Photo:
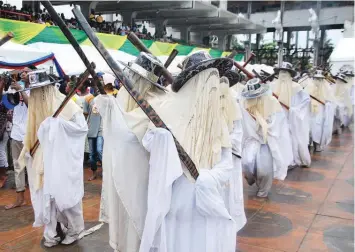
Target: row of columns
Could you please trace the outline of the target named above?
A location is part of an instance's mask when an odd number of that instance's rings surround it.
[[[218,38],[218,49],[223,50],[230,49],[231,35],[227,35],[222,32],[216,32],[212,35],[216,35]],[[89,2],[80,2],[80,6],[82,11],[84,15],[88,17],[91,11],[91,9],[95,9],[98,1],[93,1]],[[156,32],[156,37],[163,37],[163,31],[166,24],[166,20],[156,20],[154,21]],[[180,30],[180,38],[188,44],[191,40],[190,31],[190,27],[181,27],[177,29]],[[134,23],[135,13],[133,12],[126,13],[121,13],[122,18],[125,24],[129,24]],[[320,39],[316,38],[314,45],[315,49],[315,58],[317,58],[319,45],[322,45],[325,35],[325,30],[321,28],[321,34]],[[251,34],[248,34],[248,37],[245,49],[246,51],[246,58],[248,58],[251,52],[252,38]],[[283,39],[283,35],[280,41],[282,41],[279,45],[279,57],[278,62],[280,65],[282,61]],[[250,19],[251,14],[252,10],[252,1],[249,1],[248,4],[247,14],[247,18]],[[284,6],[285,4],[284,0],[280,2],[281,18],[281,25],[283,21]],[[228,2],[226,1],[219,1],[219,8],[226,10]],[[256,45],[259,49],[261,38],[261,34],[256,34]],[[290,45],[291,38],[290,29],[287,29],[287,45]],[[320,1],[318,0],[316,13],[317,13],[319,17],[320,8]],[[309,31],[307,31],[307,49],[309,46]],[[200,33],[198,37],[203,38],[206,34]],[[298,37],[298,33],[296,31],[296,37]],[[30,1],[34,3],[37,1]]]

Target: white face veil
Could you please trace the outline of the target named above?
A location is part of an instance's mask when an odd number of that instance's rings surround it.
[[[172,93],[167,100],[163,102],[160,106],[154,107],[157,112],[187,153],[192,159],[198,169],[210,169],[221,160],[221,147],[231,147],[229,135],[229,123],[226,119],[227,115],[232,112],[236,102],[230,103],[229,92],[225,92],[229,87],[228,79],[223,78],[222,83],[217,69],[211,68],[203,71],[197,74],[186,82],[184,86],[180,89],[178,93]],[[185,170],[186,177],[191,178],[189,173]]]
[[[293,95],[301,90],[303,88],[297,83],[293,82],[291,75],[288,71],[280,70],[278,78],[273,85],[273,92],[278,96],[278,100],[282,103],[290,107]]]
[[[66,97],[58,91],[54,85],[48,85],[40,88],[32,89],[29,97],[28,104],[28,115],[26,133],[24,141],[24,147],[20,155],[19,160],[20,165],[23,169],[25,166],[25,157],[26,153],[29,153],[31,149],[34,145],[37,139],[37,132],[42,122],[47,118],[53,115],[62,102]],[[39,146],[33,158],[33,162],[32,166],[36,169],[37,178],[36,179],[36,189],[42,188],[43,182],[43,153],[40,146]],[[64,108],[60,114],[60,116],[66,120],[70,120],[76,113],[82,111],[78,105],[76,105],[74,101],[70,100]]]
[[[334,94],[329,84],[325,79],[321,78],[316,78],[305,87],[305,91],[316,98],[325,103],[327,101],[334,101]],[[320,103],[313,99],[311,99],[312,113],[318,113],[319,106],[323,106]]]

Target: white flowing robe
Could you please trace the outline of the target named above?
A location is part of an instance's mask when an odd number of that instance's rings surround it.
[[[330,143],[332,138],[334,117],[336,106],[334,102],[334,95],[333,91],[329,85],[325,80],[321,81],[322,82],[315,80],[309,83],[305,88],[306,92],[314,96],[321,101],[325,103],[324,105],[312,99],[311,104],[311,119],[310,123],[311,127],[311,136],[313,141],[318,144],[323,148]]]
[[[288,121],[292,143],[293,157],[294,164],[298,165],[311,166],[311,160],[310,153],[308,147],[309,142],[310,122],[310,97],[305,91],[301,90],[292,97],[290,109],[288,111],[284,108]]]
[[[293,162],[289,165],[310,166],[311,164],[311,159],[308,147],[309,142],[310,122],[310,96],[302,88],[299,84],[292,81],[292,77],[287,72],[281,71],[279,75],[279,79],[272,83],[272,88],[278,97],[278,100],[289,107],[289,109],[282,107],[286,115],[287,121],[292,142]]]
[[[234,182],[236,174],[232,159],[232,153],[230,148],[223,148],[221,160],[211,170],[205,169],[200,169],[200,174],[195,184],[193,184],[184,174],[171,133],[163,129],[153,129],[146,134],[143,140],[144,146],[151,152],[148,197],[148,210],[141,245],[139,252],[197,252],[205,252],[209,251],[218,252],[234,252],[236,247],[236,233],[245,223],[245,219],[241,222],[236,219],[244,215],[244,209],[238,206]]]
[[[82,168],[85,140],[88,129],[86,122],[82,112],[77,112],[70,121],[65,120],[60,116],[56,118],[49,117],[42,122],[37,133],[40,143],[37,152],[43,152],[44,180],[43,187],[36,190],[36,171],[32,165],[32,159],[27,153],[26,160],[32,205],[34,209],[35,219],[33,226],[38,227],[44,225],[46,226],[44,234],[47,241],[53,240],[56,233],[55,228],[57,224],[57,220],[63,224],[69,224],[68,229],[70,235],[77,236],[84,228],[84,223],[81,204],[84,193],[83,178],[83,166]]]
[[[282,111],[272,114],[267,119],[268,126],[267,137],[267,142],[265,142],[261,129],[258,124],[244,108],[242,108],[243,137],[242,163],[243,171],[250,186],[256,182],[258,189],[258,196],[262,197],[266,197],[272,185],[273,178],[281,180],[284,180],[287,174],[288,167],[292,160],[292,147],[285,113]]]
[[[335,114],[335,120],[334,124],[336,129],[342,125],[346,127],[351,123],[351,121],[353,114],[353,102],[351,94],[352,83],[345,83],[340,80],[336,80],[336,84],[332,87],[334,88],[335,100],[336,107]]]
[[[145,218],[147,211],[147,194],[149,171],[149,154],[144,148],[141,143],[131,129],[127,125],[124,115],[125,113],[121,105],[119,100],[112,96],[98,96],[95,100],[103,120],[103,134],[105,141],[103,156],[104,181],[103,185],[106,196],[105,211],[109,224],[109,242],[111,246],[115,251],[126,252],[138,252],[144,225]]]

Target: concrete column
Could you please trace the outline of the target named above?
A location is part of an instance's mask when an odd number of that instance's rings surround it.
[[[248,37],[248,43],[246,48],[244,49],[246,49],[246,53],[245,58],[248,59],[251,54],[251,35],[249,32]],[[250,0],[248,3],[247,16],[247,17],[249,20],[251,15],[252,9],[252,3]]]
[[[162,20],[157,20],[154,22],[155,26],[155,34],[156,38],[163,38],[164,34],[164,26],[166,26],[167,20],[166,20],[160,19]]]
[[[135,16],[133,12],[124,12],[120,13],[122,18],[122,22],[126,25],[131,24],[131,26],[133,21],[133,17],[135,17]]]
[[[89,17],[91,13],[91,9],[96,9],[96,4],[97,6],[98,1],[94,1],[86,2],[82,1],[84,2],[79,2],[80,9],[83,14],[85,18],[89,19]]]
[[[22,1],[22,7],[26,6],[25,5],[29,6],[32,10],[34,12],[38,13],[40,8],[40,3],[39,1],[35,1],[31,0],[33,1]]]
[[[180,35],[180,39],[186,42],[187,43],[189,43],[189,35],[190,31],[188,30],[191,28],[187,27],[183,27],[179,29]]]
[[[261,34],[257,34],[256,37],[256,49],[259,49],[260,48]]]
[[[218,49],[223,51],[226,50],[226,42],[227,34],[223,33],[218,33],[220,34],[213,34],[216,35],[218,38]]]
[[[227,10],[228,1],[224,0],[220,0],[219,3],[219,8],[223,10]]]
[[[278,62],[278,65],[281,66],[283,61],[283,33],[282,31],[281,37],[281,41],[279,43]],[[281,24],[283,27],[283,17],[284,13],[285,1],[283,0],[280,3],[281,19]]]

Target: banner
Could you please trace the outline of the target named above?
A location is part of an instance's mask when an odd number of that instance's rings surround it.
[[[11,41],[25,45],[39,42],[61,44],[69,44],[69,42],[59,28],[55,26],[48,26],[41,24],[4,19],[0,19],[0,35],[4,37],[7,32],[12,31],[16,37]],[[223,57],[230,53],[214,49],[197,47],[195,46],[183,45],[176,43],[169,43],[150,40],[141,40],[151,51],[155,56],[168,56],[173,49],[177,49],[179,52],[178,56],[184,56],[194,51],[202,49],[209,51],[212,57]],[[127,40],[127,36],[122,36],[109,34],[97,33],[97,36],[107,49],[113,49],[125,52],[132,55],[137,56],[139,53],[137,49]],[[69,29],[79,43],[85,45],[91,45],[91,44],[84,31],[73,29]],[[244,54],[237,54],[234,59],[237,61],[243,60]]]

